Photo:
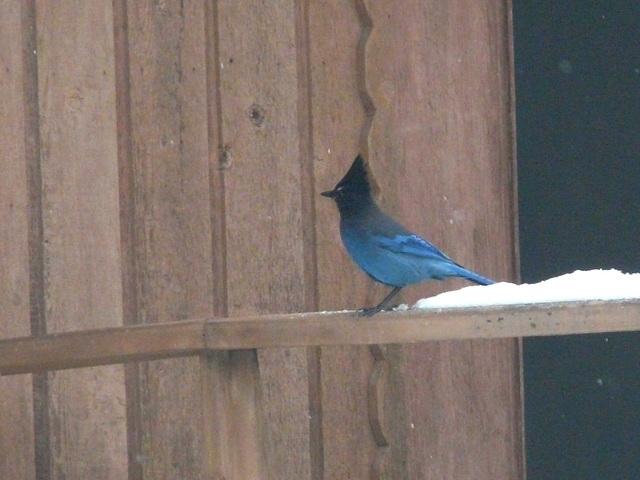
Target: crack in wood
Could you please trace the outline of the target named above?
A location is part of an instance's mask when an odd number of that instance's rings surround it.
[[[359,94],[365,115],[365,119],[360,133],[359,146],[360,151],[368,160],[369,152],[369,136],[376,109],[373,99],[368,90],[367,83],[366,60],[366,45],[373,27],[373,23],[364,0],[355,0],[355,7],[361,27],[361,35],[357,45],[356,58],[356,80]]]
[[[374,363],[369,377],[367,389],[367,398],[369,425],[376,446],[370,472],[371,479],[376,480],[381,478],[384,463],[389,442],[385,434],[383,421],[384,411],[384,394],[389,364],[383,349],[380,345],[371,345],[370,351],[374,359]],[[373,27],[373,22],[368,10],[365,0],[355,0],[355,6],[361,28],[361,35],[357,45],[356,60],[356,78],[358,90],[365,116],[359,139],[359,152],[369,159],[369,139],[371,128],[376,111],[376,107],[367,85],[366,52],[367,43]]]

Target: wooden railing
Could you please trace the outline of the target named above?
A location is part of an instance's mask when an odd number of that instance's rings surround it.
[[[167,358],[199,355],[210,351],[303,346],[358,345],[425,342],[433,340],[543,336],[640,330],[640,300],[555,303],[474,308],[419,310],[381,313],[371,318],[360,318],[352,312],[287,314],[255,317],[199,319],[166,323],[68,332],[35,337],[25,337],[0,340],[0,375],[9,375]]]
[[[457,309],[445,309],[381,313],[371,318],[359,317],[352,312],[273,315],[260,317],[204,319],[126,327],[89,330],[0,340],[0,375],[10,375],[167,358],[199,355],[202,363],[201,373],[203,448],[201,471],[203,478],[254,479],[266,478],[261,423],[263,405],[260,388],[260,375],[257,348],[332,345],[354,345],[427,342],[432,340],[541,336],[640,330],[640,300],[607,302],[578,302]],[[385,440],[377,445],[387,446],[380,422],[381,415],[378,395],[375,390],[369,397],[372,432]],[[385,448],[377,448],[376,459],[384,458]],[[374,467],[371,478],[381,478]],[[375,380],[369,387],[379,388]]]

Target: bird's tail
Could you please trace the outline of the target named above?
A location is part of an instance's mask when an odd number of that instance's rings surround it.
[[[460,276],[464,278],[480,285],[490,285],[495,283],[494,281],[468,270],[461,268]]]

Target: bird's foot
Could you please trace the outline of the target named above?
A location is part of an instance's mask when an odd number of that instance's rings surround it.
[[[392,311],[400,305],[388,306],[383,306],[379,305],[375,307],[363,308],[357,310],[358,315],[364,317],[370,317],[381,311]]]
[[[358,310],[357,311],[358,315],[364,317],[370,317],[379,312],[383,309],[379,307],[371,307],[369,308],[362,308]]]

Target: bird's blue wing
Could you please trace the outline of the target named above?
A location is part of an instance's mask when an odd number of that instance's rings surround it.
[[[398,235],[391,237],[377,235],[374,240],[378,246],[390,251],[403,254],[414,255],[418,257],[440,261],[452,262],[450,258],[431,243],[415,235]]]
[[[397,270],[399,264],[402,265],[402,274],[406,284],[428,279],[443,279],[449,277],[461,277],[482,285],[488,285],[495,282],[464,268],[454,262],[446,255],[429,242],[415,235],[397,235],[391,238],[379,235],[374,237],[378,248],[395,255],[393,259]],[[393,281],[387,283],[394,285]]]

